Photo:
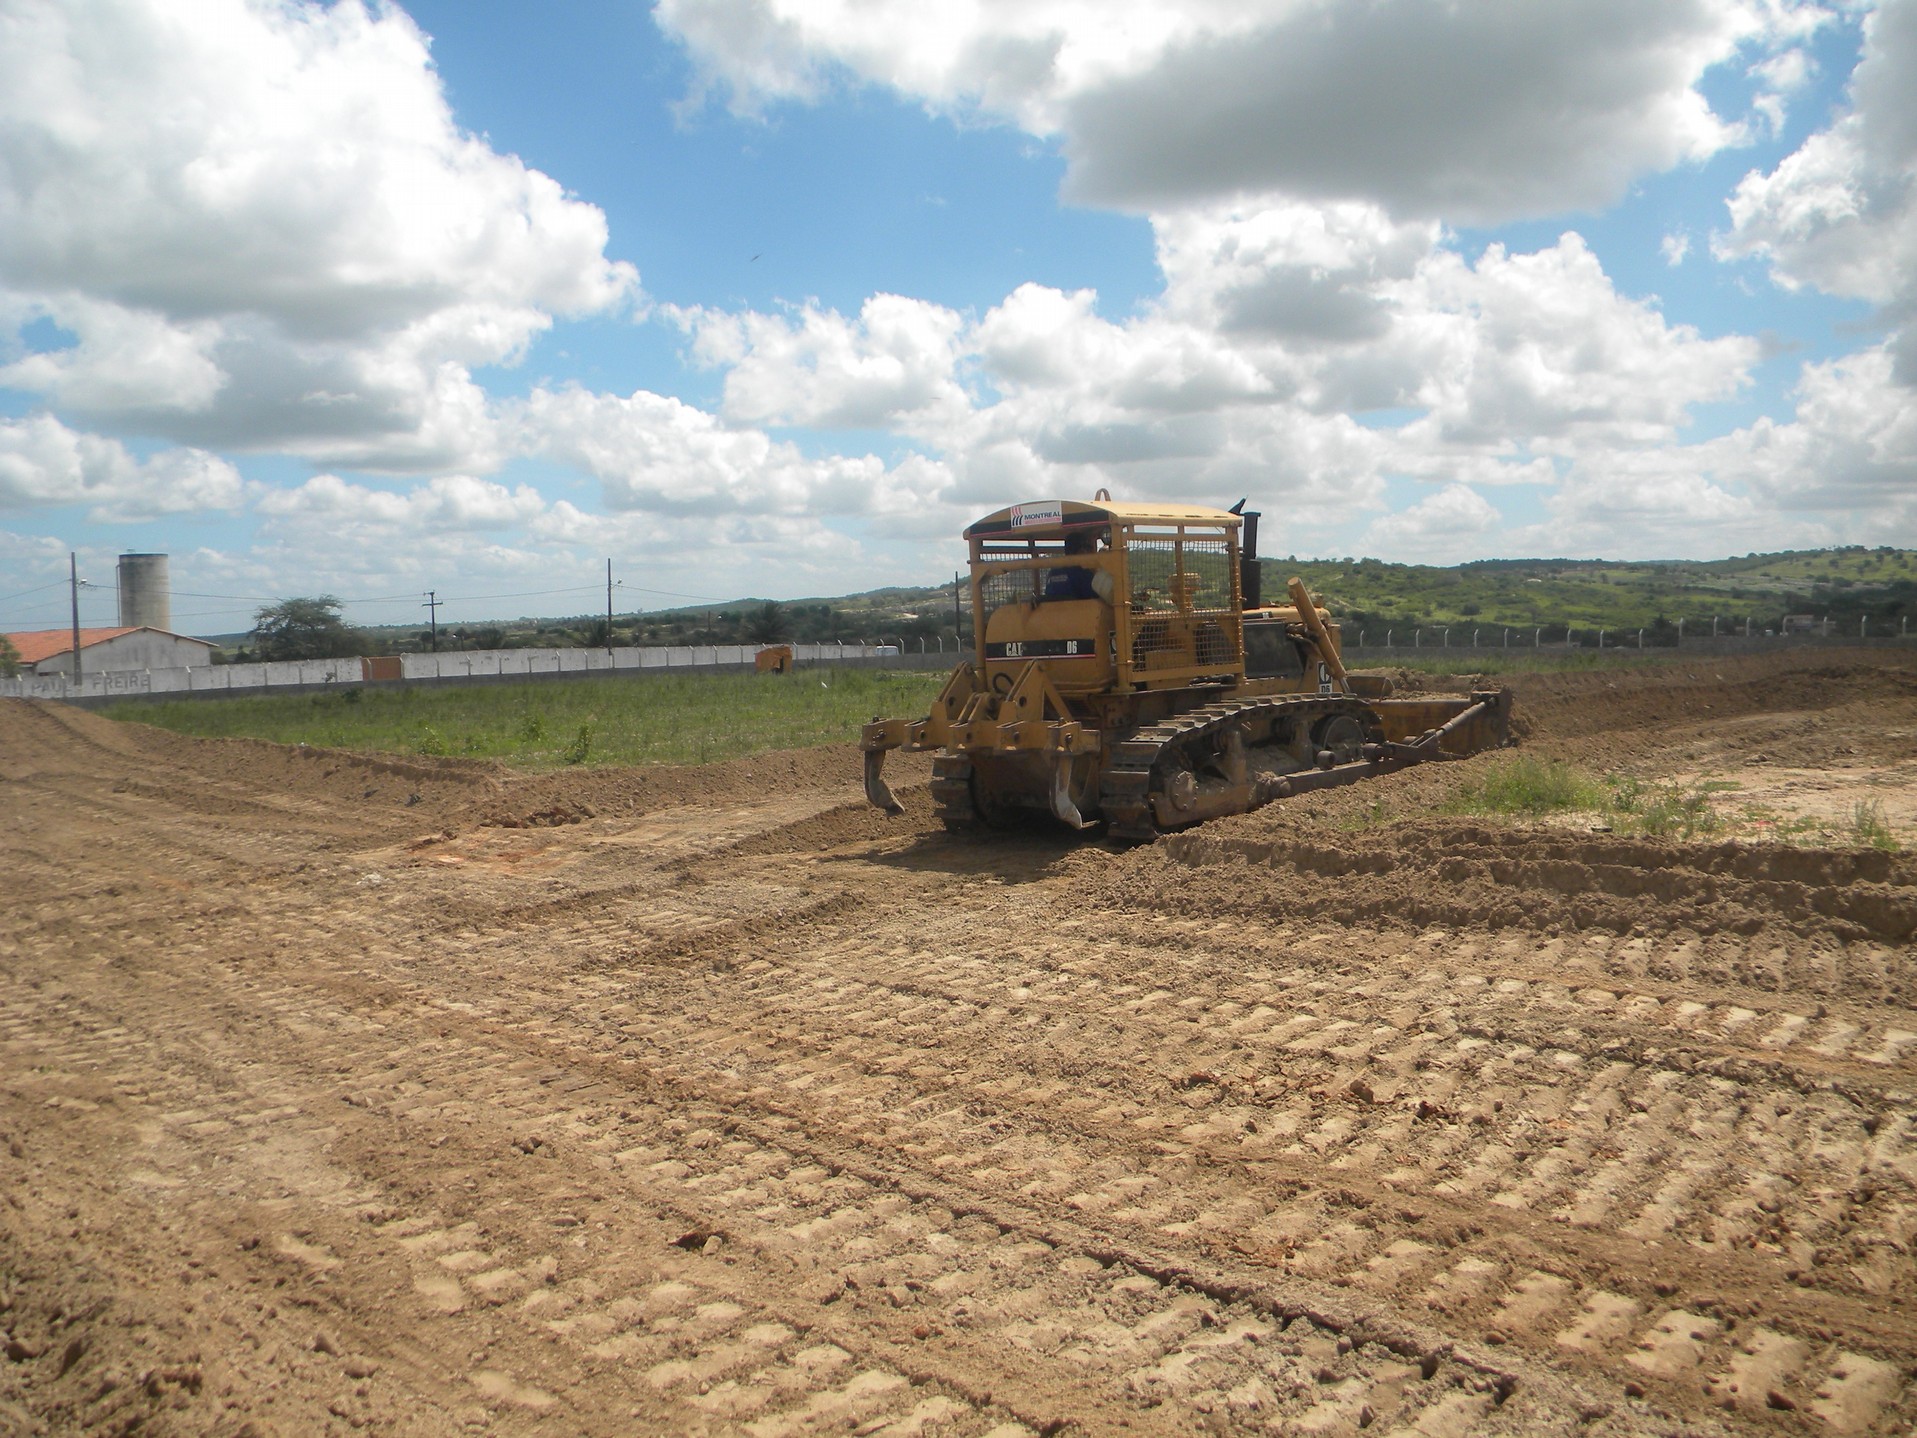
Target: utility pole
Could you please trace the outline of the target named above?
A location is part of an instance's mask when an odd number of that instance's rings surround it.
[[[81,633],[78,604],[77,552],[70,552],[71,635],[72,651],[72,670],[75,696],[82,692],[83,684],[81,649]]]
[[[436,598],[436,591],[428,591],[428,601],[421,606],[428,608],[431,627],[431,646],[432,652],[437,653],[437,629],[436,612],[439,603]]]
[[[612,561],[610,556],[607,561],[607,570],[606,589],[607,601],[606,622],[607,626],[606,647],[609,658],[613,653],[613,590]]]

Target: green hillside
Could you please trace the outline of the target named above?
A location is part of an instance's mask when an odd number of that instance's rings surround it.
[[[1855,634],[1861,617],[1874,635],[1894,633],[1907,618],[1917,619],[1917,551],[1852,548],[1760,554],[1715,561],[1625,562],[1562,560],[1491,560],[1446,567],[1398,564],[1367,558],[1326,560],[1264,559],[1264,597],[1281,603],[1288,576],[1299,575],[1351,631],[1364,630],[1369,643],[1382,642],[1386,631],[1435,626],[1543,628],[1548,639],[1563,639],[1566,630],[1647,631],[1647,642],[1670,642],[1681,619],[1688,634],[1708,633],[1714,616],[1723,632],[1776,629],[1790,613],[1829,617],[1842,634]],[[615,615],[611,635],[615,645],[758,643],[771,633],[796,641],[903,642],[913,648],[955,645],[953,589],[949,581],[941,586],[883,588],[861,593],[781,602],[768,614],[765,600],[748,598],[693,608]],[[442,626],[441,649],[594,646],[607,642],[603,614]],[[393,652],[426,648],[424,632],[410,627],[366,631],[373,647]]]
[[[1317,561],[1264,560],[1266,596],[1281,595],[1285,578],[1295,572],[1349,625],[1466,624],[1524,627],[1573,625],[1627,629],[1673,626],[1681,619],[1689,632],[1708,628],[1714,615],[1724,628],[1750,620],[1756,628],[1776,627],[1785,614],[1826,615],[1850,633],[1864,616],[1878,633],[1917,611],[1917,555],[1908,550],[1856,548],[1764,554],[1717,561],[1624,562],[1553,560],[1494,560],[1447,567],[1392,564],[1372,559]]]

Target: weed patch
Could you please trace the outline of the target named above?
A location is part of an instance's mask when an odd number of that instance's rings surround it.
[[[1671,783],[1647,785],[1632,777],[1612,779],[1607,807],[1615,830],[1656,838],[1690,839],[1718,833],[1725,823],[1712,804],[1710,786]]]
[[[1853,807],[1847,836],[1851,842],[1859,846],[1894,851],[1900,848],[1885,819],[1881,802],[1874,799],[1858,801]]]
[[[1579,769],[1560,761],[1523,756],[1500,760],[1488,766],[1481,775],[1467,782],[1446,808],[1451,813],[1532,816],[1601,808],[1604,796],[1602,787]]]

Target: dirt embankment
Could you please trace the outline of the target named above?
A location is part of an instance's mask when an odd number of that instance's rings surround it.
[[[1473,766],[1444,766],[1280,806],[1133,852],[1041,833],[962,840],[939,833],[908,771],[900,820],[861,807],[851,746],[695,768],[519,778],[491,768],[185,740],[47,707],[6,704],[0,724],[0,1432],[66,1434],[1049,1432],[1895,1434],[1917,1424],[1917,1004],[1912,960],[1917,868],[1905,853],[1718,840],[1697,844],[1433,815]],[[1917,663],[1890,653],[1793,654],[1520,681],[1531,750],[1661,783],[1730,773],[1777,812],[1916,791]]]

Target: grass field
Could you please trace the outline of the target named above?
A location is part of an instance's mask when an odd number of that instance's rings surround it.
[[[807,669],[788,675],[692,674],[435,688],[345,690],[333,693],[114,705],[105,714],[201,737],[253,737],[271,741],[408,755],[443,755],[492,759],[532,771],[581,764],[704,763],[767,750],[856,740],[860,724],[874,717],[923,714],[945,677],[937,672]]]
[[[788,675],[685,673],[642,677],[436,687],[347,689],[326,693],[119,703],[102,710],[110,718],[145,723],[200,737],[251,737],[275,742],[398,754],[483,758],[534,771],[581,764],[705,763],[767,750],[851,741],[870,718],[923,715],[945,678],[941,671],[807,669]],[[1452,650],[1390,666],[1432,675],[1605,669],[1669,661],[1669,653]]]

